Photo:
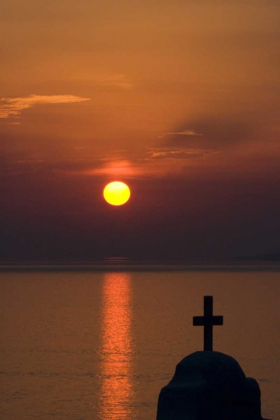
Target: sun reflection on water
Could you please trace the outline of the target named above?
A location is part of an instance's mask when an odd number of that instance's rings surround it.
[[[132,350],[131,327],[131,279],[129,274],[125,273],[107,273],[104,275],[103,298],[103,316],[102,347],[101,378],[102,382],[100,400],[100,410],[99,415],[101,420],[122,420],[131,419],[131,402],[133,398],[132,375]]]

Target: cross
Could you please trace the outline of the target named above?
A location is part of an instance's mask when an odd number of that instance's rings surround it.
[[[193,316],[193,326],[204,326],[204,351],[213,351],[213,325],[223,325],[223,316],[213,316],[213,296],[204,296],[204,316]]]

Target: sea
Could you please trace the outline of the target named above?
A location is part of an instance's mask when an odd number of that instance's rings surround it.
[[[106,264],[68,265],[47,265],[1,266],[0,271],[0,379],[1,383],[0,404],[0,419],[6,420],[155,420],[159,392],[172,378],[177,363],[188,354],[203,349],[203,328],[192,326],[192,316],[203,315],[203,296],[212,295],[214,299],[214,315],[224,315],[224,325],[214,327],[214,349],[232,356],[238,360],[246,375],[257,380],[261,388],[263,417],[276,420],[280,418],[280,264],[264,264],[185,265],[179,264],[128,264],[124,262],[107,262]]]

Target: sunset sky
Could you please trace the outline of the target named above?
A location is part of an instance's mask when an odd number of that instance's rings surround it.
[[[189,261],[226,260],[239,256],[280,252],[280,190],[280,122],[279,118],[280,100],[280,2],[275,0],[210,0],[120,0],[86,1],[0,0],[1,87],[0,92],[0,179],[1,261],[89,261],[106,257],[122,256],[132,258],[183,258]],[[131,187],[131,200],[117,209],[105,203],[102,193],[104,186],[111,181],[124,181]]]

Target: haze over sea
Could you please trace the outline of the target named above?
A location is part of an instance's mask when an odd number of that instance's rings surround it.
[[[214,315],[224,315],[224,327],[214,327],[214,349],[229,354],[237,359],[247,375],[256,378],[260,385],[262,393],[262,416],[276,420],[280,418],[280,337],[279,333],[280,315],[280,264],[175,266],[109,264],[102,266],[47,266],[1,267],[0,272],[0,303],[1,313],[0,376],[2,385],[0,411],[0,420],[47,420],[51,418],[62,420],[155,420],[158,394],[160,390],[172,377],[177,363],[189,353],[203,349],[202,328],[193,328],[192,320],[193,315],[203,315],[203,295],[214,295]]]

